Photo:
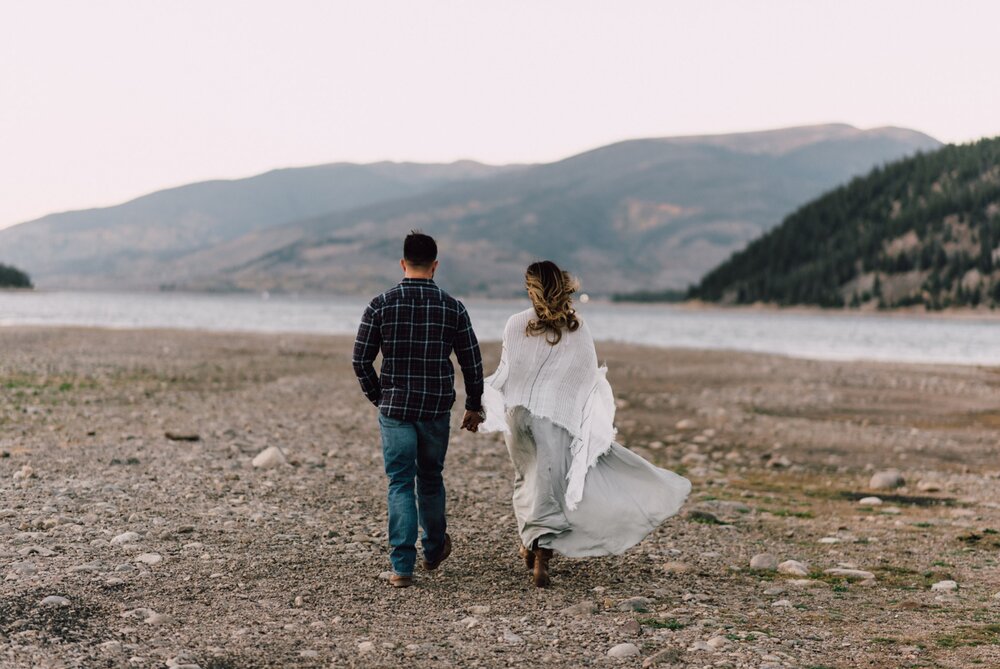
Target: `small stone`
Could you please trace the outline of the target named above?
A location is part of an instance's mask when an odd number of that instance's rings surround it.
[[[458,624],[466,629],[470,629],[478,625],[479,621],[477,617],[472,616],[468,616],[460,620]]]
[[[490,611],[490,605],[476,605],[470,607],[469,610],[470,613],[475,616],[482,616],[488,614]]]
[[[792,463],[787,457],[783,455],[776,456],[772,456],[768,461],[768,466],[772,468],[786,468],[791,467]]]
[[[772,607],[779,608],[788,608],[792,607],[791,601],[786,599],[782,599],[776,601],[772,603]]]
[[[154,565],[158,564],[162,561],[162,557],[158,554],[154,553],[142,553],[135,558],[135,561],[143,563],[149,565]]]
[[[958,585],[956,581],[952,580],[945,580],[934,583],[931,587],[931,591],[954,591],[958,590]]]
[[[763,593],[768,596],[777,596],[785,593],[785,588],[780,586],[775,586],[767,588]]]
[[[29,561],[22,562],[15,562],[11,564],[11,573],[17,576],[31,576],[37,573],[37,569],[33,563]]]
[[[869,497],[864,497],[858,500],[858,504],[864,506],[874,506],[881,505],[883,502],[881,498],[874,496],[867,496]]]
[[[146,624],[156,626],[170,623],[174,619],[168,614],[158,613],[154,611],[142,621]]]
[[[318,658],[320,653],[315,650],[303,650],[299,652],[299,656],[305,658],[309,658],[311,659]]]
[[[785,575],[803,577],[808,576],[809,572],[808,566],[801,562],[794,560],[786,560],[778,565],[777,568],[778,573]]]
[[[70,600],[64,597],[52,595],[46,597],[41,601],[41,605],[43,606],[62,607],[70,605]]]
[[[18,550],[18,555],[25,556],[36,554],[42,557],[50,557],[56,554],[54,551],[43,546],[31,545]]]
[[[388,581],[394,573],[390,570],[387,570],[382,572],[379,575],[379,579],[382,580]]]
[[[502,636],[502,641],[508,644],[520,644],[524,643],[524,639],[520,636],[508,629],[505,629]]]
[[[716,649],[711,646],[707,643],[703,641],[697,641],[688,648],[689,651],[695,651],[708,652],[710,653],[715,652]]]
[[[710,638],[706,643],[713,648],[717,650],[722,648],[726,646],[729,642],[725,637],[721,636],[715,636]]]
[[[897,469],[890,469],[877,472],[870,478],[869,487],[872,489],[893,489],[905,485],[905,480]]]
[[[375,650],[375,646],[373,642],[369,641],[363,641],[358,644],[357,648],[359,653],[363,654],[371,652]]]
[[[837,537],[824,537],[818,540],[820,544],[834,544],[841,543],[841,539]]]
[[[288,463],[281,449],[275,446],[270,446],[262,451],[252,459],[252,466],[258,468],[272,468],[281,466]]]
[[[778,561],[774,555],[769,553],[762,553],[754,556],[750,561],[750,568],[755,570],[764,571],[773,571],[777,569]]]
[[[132,531],[128,531],[114,537],[110,542],[111,545],[121,545],[138,541],[141,536],[137,533]]]
[[[574,617],[586,616],[596,613],[598,609],[597,604],[589,600],[585,600],[565,608],[560,612],[566,615]]]
[[[664,572],[668,574],[686,574],[691,572],[692,570],[691,566],[683,562],[677,561],[671,561],[664,564],[663,567]]]
[[[636,656],[640,654],[640,650],[635,644],[629,643],[622,643],[613,647],[607,651],[607,655],[612,658],[621,659]]]
[[[824,571],[825,574],[840,577],[849,580],[863,581],[875,579],[875,575],[871,572],[856,569],[840,568],[832,568]]]
[[[120,641],[112,640],[99,644],[99,647],[107,653],[112,654],[117,654],[122,652],[123,647]]]
[[[648,612],[650,608],[654,603],[652,599],[645,597],[634,597],[623,600],[619,603],[617,608],[621,611],[642,612]]]
[[[692,430],[697,428],[696,422],[690,419],[682,419],[676,423],[675,428],[678,430]]]
[[[926,492],[939,492],[943,489],[940,483],[936,481],[927,480],[923,480],[918,483],[917,487],[919,491]]]

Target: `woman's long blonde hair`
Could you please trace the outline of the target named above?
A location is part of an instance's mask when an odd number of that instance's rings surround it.
[[[572,306],[572,294],[579,289],[578,281],[551,261],[542,261],[531,264],[527,269],[525,278],[527,290],[537,316],[528,323],[526,330],[527,336],[536,336],[544,333],[549,344],[554,346],[561,341],[564,329],[574,333],[581,325]]]

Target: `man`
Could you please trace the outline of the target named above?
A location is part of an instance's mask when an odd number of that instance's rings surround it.
[[[453,350],[462,369],[467,397],[462,427],[475,433],[486,414],[482,410],[483,375],[481,353],[465,306],[442,290],[432,281],[438,265],[436,243],[430,236],[414,231],[405,238],[401,265],[404,277],[399,285],[371,301],[364,313],[354,348],[353,365],[365,396],[378,407],[385,471],[388,478],[388,526],[392,568],[391,586],[404,587],[412,586],[418,523],[422,528],[423,568],[434,571],[451,553],[451,540],[446,531],[445,496],[442,474],[449,438],[450,411],[455,401],[454,372],[450,357]],[[376,374],[373,364],[380,350],[383,358],[380,376]]]

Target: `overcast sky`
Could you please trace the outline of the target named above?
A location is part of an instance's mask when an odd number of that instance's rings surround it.
[[[0,6],[0,228],[56,211],[114,204],[157,189],[205,179],[241,177],[279,167],[342,161],[475,159],[492,163],[549,161],[620,139],[747,130],[836,121],[864,127],[895,125],[918,129],[945,141],[961,142],[1000,133],[1000,91],[995,70],[1000,58],[1000,1],[843,0],[682,0],[463,0],[338,1],[310,0],[4,0]]]

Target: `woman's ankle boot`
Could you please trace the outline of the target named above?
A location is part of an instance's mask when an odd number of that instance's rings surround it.
[[[553,553],[551,549],[539,548],[534,548],[534,558],[533,581],[537,587],[546,587],[550,584],[550,580],[548,572],[548,565]]]

